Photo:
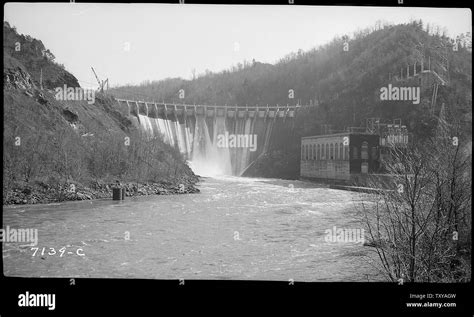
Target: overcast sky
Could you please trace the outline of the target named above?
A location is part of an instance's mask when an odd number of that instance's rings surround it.
[[[352,34],[355,30],[374,25],[378,19],[393,23],[405,23],[412,19],[418,19],[447,28],[449,37],[471,31],[471,11],[467,9],[388,8],[366,7],[319,7],[288,5],[284,6],[251,6],[136,4],[100,4],[58,3],[40,4],[8,3],[5,7],[5,19],[20,32],[41,40],[65,67],[78,78],[83,87],[96,86],[96,81],[90,67],[94,67],[101,79],[108,78],[112,86],[126,83],[137,84],[145,80],[157,80],[169,77],[182,77],[190,80],[193,67],[198,75],[207,69],[218,72],[244,60],[274,63],[287,54],[301,49],[306,50],[328,42],[336,35]]]

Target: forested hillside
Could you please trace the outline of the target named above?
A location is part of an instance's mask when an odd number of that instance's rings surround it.
[[[254,170],[252,174],[262,176],[296,177],[299,169],[299,140],[301,136],[323,133],[322,125],[329,125],[335,130],[341,130],[349,126],[364,126],[367,118],[378,117],[385,121],[399,118],[418,139],[431,136],[438,121],[430,114],[432,86],[421,87],[421,102],[417,105],[402,101],[384,102],[380,100],[380,88],[388,85],[401,71],[405,72],[407,67],[420,69],[420,60],[424,57],[426,70],[428,65],[446,77],[448,82],[438,90],[435,114],[440,113],[440,107],[444,104],[443,116],[450,122],[454,122],[462,128],[460,132],[465,140],[471,136],[472,108],[472,65],[471,34],[462,34],[457,37],[457,50],[452,48],[454,41],[443,34],[439,28],[425,25],[420,21],[402,25],[382,25],[378,23],[375,27],[356,33],[351,37],[337,37],[327,44],[306,52],[300,50],[283,58],[276,65],[264,64],[256,61],[246,62],[219,73],[208,73],[192,80],[176,78],[159,81],[145,82],[141,85],[117,87],[110,90],[114,95],[128,98],[193,104],[244,105],[272,105],[301,104],[314,106],[300,113],[292,135],[285,135],[275,139],[261,170]],[[185,90],[185,99],[179,99],[179,89]],[[294,90],[294,98],[289,98],[289,89]],[[283,144],[293,144],[289,149]]]
[[[75,77],[54,61],[54,56],[46,49],[41,41],[17,33],[6,21],[3,28],[4,38],[4,86],[3,113],[4,117],[3,160],[3,203],[34,203],[54,201],[109,197],[111,193],[110,185],[118,180],[125,183],[132,182],[136,184],[134,191],[130,190],[127,194],[166,193],[183,183],[190,191],[194,191],[193,185],[197,180],[178,151],[165,143],[159,138],[149,140],[141,137],[140,133],[127,117],[128,109],[121,109],[114,99],[107,95],[96,93],[92,103],[88,100],[57,100],[54,88],[66,86],[75,88],[80,86]],[[141,191],[138,184],[161,183],[157,188],[145,188]]]

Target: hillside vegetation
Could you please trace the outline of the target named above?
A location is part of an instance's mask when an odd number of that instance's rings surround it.
[[[400,74],[400,69],[406,70],[407,65],[412,68],[415,61],[420,68],[420,56],[424,55],[426,70],[429,59],[432,68],[449,78],[448,84],[439,88],[435,113],[439,114],[441,105],[445,103],[444,116],[447,121],[460,127],[459,134],[463,143],[469,143],[472,135],[472,58],[470,33],[458,35],[458,51],[453,50],[453,40],[445,36],[438,27],[423,25],[423,21],[414,21],[408,24],[391,25],[379,23],[373,28],[357,32],[351,37],[336,37],[329,43],[306,52],[291,53],[274,65],[261,63],[257,61],[247,62],[218,73],[208,72],[192,80],[173,78],[160,81],[148,81],[136,86],[128,85],[114,88],[109,91],[118,97],[193,104],[246,105],[276,105],[297,104],[312,105],[308,110],[300,111],[290,136],[287,131],[272,138],[272,145],[269,151],[249,173],[258,176],[298,178],[300,137],[322,133],[324,125],[329,125],[335,130],[342,130],[349,126],[365,126],[366,118],[379,117],[382,121],[400,118],[415,138],[427,138],[433,135],[438,121],[430,112],[432,92],[432,86],[422,87],[420,104],[415,105],[410,102],[384,102],[380,100],[380,88],[388,85],[395,74]],[[179,89],[185,89],[185,99],[179,99]],[[448,70],[443,69],[443,58],[447,59]],[[294,90],[294,99],[289,98],[289,89]],[[344,43],[348,43],[348,50],[344,51]],[[416,81],[409,85],[417,85]]]
[[[193,187],[197,180],[178,151],[163,142],[160,138],[144,139],[126,116],[127,109],[121,108],[111,96],[95,93],[95,102],[91,104],[88,100],[56,100],[54,87],[81,87],[75,77],[54,61],[54,56],[44,46],[41,41],[19,34],[8,23],[4,23],[4,96],[3,109],[4,119],[3,160],[3,203],[29,203],[107,197],[111,196],[111,185],[118,181],[127,184],[127,195],[158,193],[163,194],[176,192],[184,185],[180,192],[194,192],[198,190]],[[43,90],[40,84],[41,71],[43,78]]]

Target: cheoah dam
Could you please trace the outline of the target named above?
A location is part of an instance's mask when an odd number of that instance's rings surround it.
[[[121,99],[117,99],[118,103],[128,107],[129,116],[133,121],[147,137],[161,137],[169,144],[177,148],[185,156],[194,172],[203,176],[224,175],[241,176],[253,161],[268,150],[272,139],[272,131],[292,127],[296,113],[303,106],[299,105],[287,106],[261,106],[243,107],[173,104],[151,102]]]

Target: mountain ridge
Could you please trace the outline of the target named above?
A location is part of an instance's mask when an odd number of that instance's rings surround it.
[[[472,47],[470,34],[462,34],[457,37],[457,50],[454,50],[453,40],[419,19],[406,24],[392,25],[377,25],[371,30],[360,31],[352,37],[336,37],[331,42],[306,52],[301,50],[287,55],[274,65],[248,62],[218,73],[209,73],[192,80],[176,78],[145,83],[141,85],[114,87],[109,92],[120,98],[161,101],[172,103],[223,105],[231,106],[305,104],[314,106],[299,112],[292,136],[277,136],[267,156],[283,157],[266,162],[275,172],[282,163],[287,167],[286,172],[254,173],[253,176],[286,177],[297,178],[299,167],[299,145],[301,137],[324,133],[328,126],[337,132],[352,126],[365,126],[367,119],[375,117],[385,121],[400,119],[417,138],[426,138],[434,134],[438,123],[438,117],[444,107],[443,116],[448,122],[459,124],[461,137],[469,143],[472,133]],[[391,83],[399,85],[421,86],[421,98],[419,106],[403,101],[381,101],[380,89]],[[434,72],[445,77],[449,84],[438,87],[436,103],[432,103]],[[421,60],[425,71],[429,66],[433,75],[426,79],[406,78],[407,65],[411,75],[415,69],[421,73]],[[179,99],[179,92],[182,88],[186,94],[183,99]],[[403,76],[404,81],[397,82],[395,78]],[[289,149],[285,142],[296,145]],[[291,89],[295,98],[289,98]]]

